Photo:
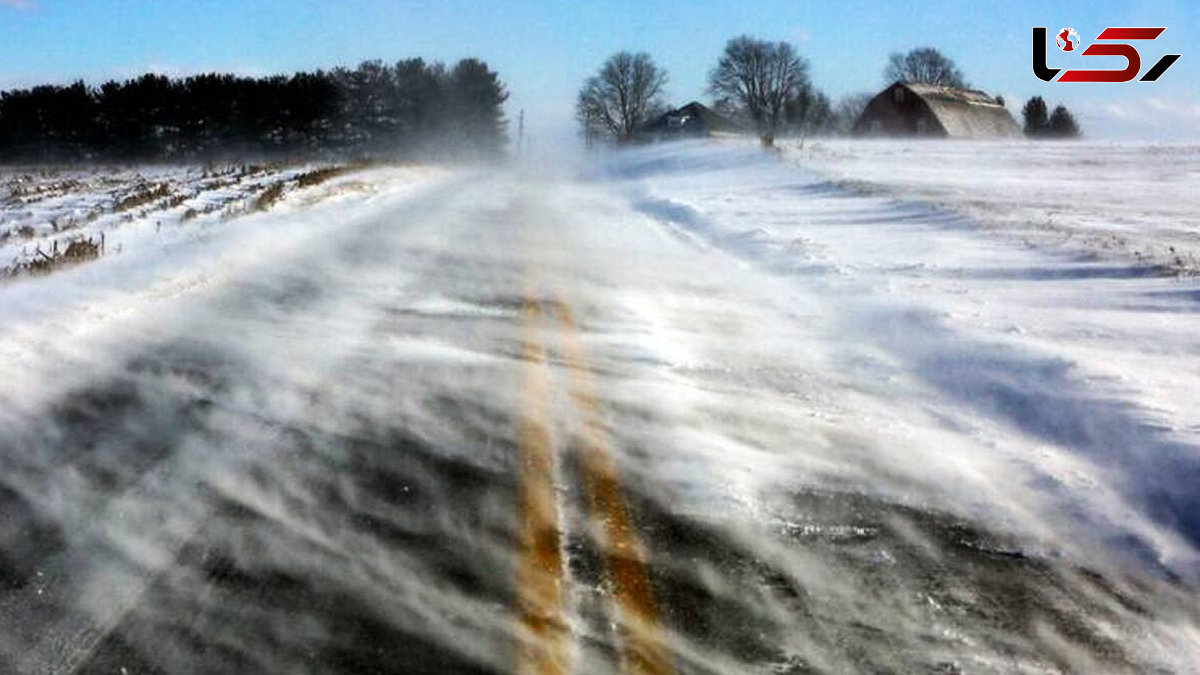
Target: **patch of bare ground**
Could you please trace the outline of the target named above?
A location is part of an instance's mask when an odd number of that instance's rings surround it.
[[[141,187],[131,194],[117,201],[112,212],[119,213],[124,212],[150,204],[161,199],[169,198],[171,194],[170,184],[165,182],[146,185]]]
[[[227,214],[230,218],[247,213],[264,212],[268,211],[286,195],[291,187],[297,190],[319,186],[329,181],[349,174],[364,167],[357,165],[338,165],[316,169],[300,174],[289,180],[280,180],[272,183],[261,192],[250,205],[248,209],[238,212]]]
[[[0,269],[0,280],[9,280],[23,276],[35,276],[48,274],[58,269],[96,259],[105,252],[105,236],[101,234],[97,237],[78,237],[68,240],[62,247],[56,239],[49,251],[43,250],[39,245],[29,254]]]
[[[296,180],[298,188],[303,188],[317,186],[327,181],[347,174],[362,167],[351,165],[343,165],[313,170],[299,175]]]
[[[76,179],[54,180],[49,182],[39,183],[31,176],[19,176],[9,181],[7,203],[12,204],[29,205],[47,199],[65,195],[86,188],[86,184]]]
[[[257,196],[251,208],[251,212],[264,212],[269,210],[284,196],[285,185],[285,181],[277,181],[270,185]]]

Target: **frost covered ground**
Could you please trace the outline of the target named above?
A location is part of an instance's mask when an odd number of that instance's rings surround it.
[[[186,219],[145,212],[128,222],[108,213],[104,256],[0,286],[0,672],[611,672],[624,666],[655,673],[1020,672],[1189,672],[1200,657],[1200,406],[1192,392],[1200,372],[1200,281],[1124,255],[1084,255],[960,210],[934,172],[921,174],[925,188],[845,186],[826,159],[768,155],[751,145],[692,142],[642,147],[596,159],[579,175],[532,169],[372,169],[303,189],[293,179],[270,209]],[[206,180],[183,169],[172,184]]]

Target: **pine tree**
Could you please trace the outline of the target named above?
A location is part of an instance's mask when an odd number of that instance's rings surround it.
[[[1059,138],[1075,138],[1079,136],[1081,132],[1076,121],[1073,116],[1066,107],[1062,105],[1058,105],[1053,111],[1049,119],[1048,125],[1049,135]]]
[[[1047,112],[1048,108],[1042,97],[1034,96],[1027,101],[1023,108],[1024,126],[1024,133],[1030,137],[1038,137],[1046,135],[1049,125]]]
[[[506,139],[503,105],[508,95],[497,74],[476,58],[460,61],[451,72],[442,63],[411,59],[393,65],[368,60],[355,68],[254,78],[212,74],[175,79],[153,74],[91,88],[80,82],[67,86],[52,85],[0,92],[0,161],[68,161],[86,159],[194,159],[236,156],[328,154],[331,150],[349,156],[406,156],[466,149],[481,156],[501,153]]]

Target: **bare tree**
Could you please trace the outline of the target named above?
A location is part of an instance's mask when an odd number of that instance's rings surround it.
[[[940,53],[937,49],[929,47],[911,49],[907,54],[892,53],[884,70],[885,80],[889,83],[897,81],[906,82],[916,82],[961,88],[967,87],[962,73],[956,66],[953,60]]]
[[[785,111],[787,120],[785,129],[791,134],[802,138],[812,135],[818,135],[827,133],[833,130],[836,124],[836,117],[829,98],[823,93],[809,87],[802,90],[785,104]]]
[[[647,53],[620,52],[610,57],[602,66],[597,74],[586,81],[579,94],[576,109],[577,117],[589,138],[596,133],[610,134],[619,141],[629,140],[652,114],[663,107],[662,97],[668,74],[656,65]]]
[[[838,102],[835,109],[837,133],[848,135],[856,122],[873,97],[871,93],[858,93],[844,96]]]
[[[777,129],[786,122],[789,101],[794,101],[810,88],[807,62],[797,55],[793,47],[785,42],[774,43],[745,36],[740,36],[729,41],[716,67],[709,73],[708,86],[710,93],[721,100],[739,105],[756,125],[764,144],[771,145]]]

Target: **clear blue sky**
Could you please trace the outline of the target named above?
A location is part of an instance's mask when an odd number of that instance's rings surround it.
[[[219,69],[258,74],[352,64],[369,57],[390,60],[416,55],[449,61],[466,56],[480,56],[499,71],[511,90],[510,118],[527,108],[532,134],[565,134],[578,84],[609,54],[620,49],[645,50],[669,71],[671,100],[704,99],[704,78],[728,38],[742,33],[791,42],[811,61],[813,82],[833,97],[882,87],[881,69],[889,52],[932,44],[956,60],[972,84],[1018,103],[1034,93],[1071,105],[1093,137],[1145,137],[1200,141],[1200,3],[1195,0],[1098,0],[887,3],[880,1],[751,0],[747,2],[700,0],[669,1],[369,0],[311,1],[221,0],[0,0],[0,88],[81,78],[91,82],[153,70],[175,75]],[[1075,28],[1087,44],[1105,26],[1168,26],[1163,38],[1142,46],[1146,69],[1161,53],[1183,53],[1183,57],[1158,83],[1111,85],[1045,84],[1031,75],[1029,30],[1035,25]],[[1050,47],[1051,66],[1120,67],[1122,60],[1064,54]]]

